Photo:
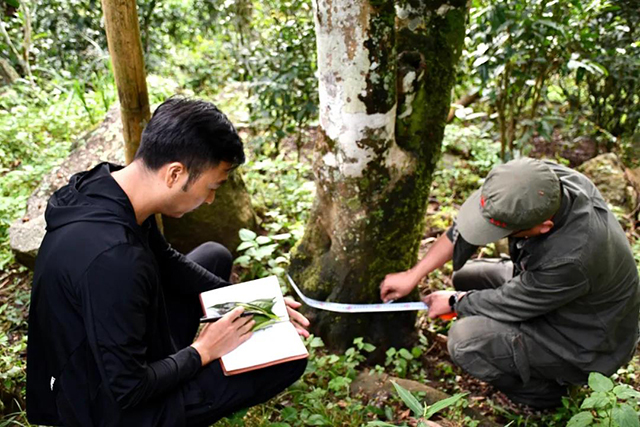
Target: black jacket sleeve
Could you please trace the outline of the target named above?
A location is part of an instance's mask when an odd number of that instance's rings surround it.
[[[153,223],[149,237],[149,241],[158,262],[161,271],[162,279],[162,283],[166,286],[173,292],[184,295],[198,295],[202,292],[213,289],[229,285],[230,283],[215,275],[196,263],[190,260],[184,255],[172,248]]]
[[[447,230],[446,235],[449,240],[453,243],[454,247],[452,262],[453,262],[453,270],[456,271],[460,270],[477,250],[478,246],[473,245],[467,242],[459,233],[456,222]]]
[[[201,366],[200,356],[194,348],[188,347],[168,357],[148,363],[146,339],[161,315],[158,305],[159,292],[157,274],[152,262],[142,249],[123,244],[104,252],[93,261],[85,273],[80,292],[87,336],[104,384],[106,383],[116,402],[124,408],[133,407],[176,388],[180,383],[194,376]]]

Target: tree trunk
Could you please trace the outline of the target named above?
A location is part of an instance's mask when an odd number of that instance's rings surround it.
[[[323,300],[357,303],[379,302],[379,285],[386,274],[410,268],[416,261],[432,176],[439,156],[458,59],[461,52],[465,33],[466,2],[461,0],[445,1],[406,1],[395,7],[393,1],[318,0],[316,9],[321,135],[317,143],[314,170],[317,187],[317,196],[304,236],[292,253],[291,274],[308,295]],[[413,342],[415,313],[354,315],[337,315],[322,311],[307,312],[313,318],[313,332],[322,337],[329,347],[340,350],[350,346],[354,337],[360,336],[384,349],[389,346],[404,346]]]
[[[135,0],[102,0],[107,38],[120,104],[125,144],[125,157],[127,165],[132,161],[139,146],[142,130],[150,118],[150,113],[145,71],[140,38],[137,9]]]

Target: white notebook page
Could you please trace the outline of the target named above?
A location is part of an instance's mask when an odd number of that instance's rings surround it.
[[[273,325],[267,329],[256,331],[251,338],[229,353],[221,358],[227,371],[232,371],[263,364],[295,356],[306,355],[307,351],[293,324],[288,321],[284,321]]]

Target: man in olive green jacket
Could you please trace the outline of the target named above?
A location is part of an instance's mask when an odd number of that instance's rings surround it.
[[[457,291],[437,291],[423,298],[430,307],[429,316],[434,317],[454,311],[461,317],[452,326],[449,333],[448,348],[454,362],[474,376],[490,383],[516,402],[540,408],[557,406],[568,384],[583,384],[592,370],[609,376],[631,359],[637,346],[640,291],[637,267],[626,236],[597,189],[585,176],[555,163],[524,158],[493,168],[481,188],[462,205],[456,222],[430,249],[424,259],[408,271],[388,275],[381,285],[382,300],[398,299],[409,293],[423,277],[452,258],[454,269],[453,284]],[[505,237],[509,237],[510,260],[476,260],[466,263],[478,247]]]

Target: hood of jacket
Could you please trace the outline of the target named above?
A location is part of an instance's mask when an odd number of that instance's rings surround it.
[[[141,234],[141,228],[136,222],[135,212],[127,195],[113,178],[110,173],[123,167],[104,162],[97,165],[91,170],[73,175],[68,184],[62,187],[53,194],[49,201],[45,212],[46,228],[48,233],[73,223],[82,222],[95,222],[120,224],[130,229],[136,234]]]

